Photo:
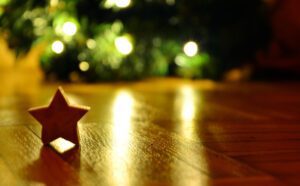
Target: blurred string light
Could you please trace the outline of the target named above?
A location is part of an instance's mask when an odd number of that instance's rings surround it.
[[[185,43],[183,49],[184,53],[188,56],[191,57],[195,56],[198,52],[198,47],[197,43],[193,41],[188,41],[190,42]]]
[[[179,66],[185,66],[186,64],[186,58],[182,55],[177,55],[175,58],[175,63]]]
[[[90,49],[94,49],[96,46],[97,45],[95,40],[93,39],[88,39],[86,42],[86,46]]]
[[[59,0],[50,0],[50,6],[54,7],[58,5],[59,4]]]
[[[51,46],[52,51],[57,54],[61,54],[64,50],[64,46],[63,42],[62,42],[58,40],[57,40],[53,42]]]
[[[115,42],[115,46],[118,51],[122,54],[126,55],[130,54],[133,50],[133,46],[131,42],[127,36],[116,37],[114,44]]]
[[[106,0],[104,4],[104,7],[107,8],[117,7],[118,8],[126,8],[130,6],[131,2],[131,0]]]
[[[131,0],[115,0],[115,5],[120,8],[124,8],[128,7],[131,3]]]
[[[205,74],[204,69],[203,67],[207,65],[210,61],[210,57],[209,54],[204,51],[199,52],[198,46],[196,42],[192,41],[188,41],[190,42],[185,43],[183,47],[183,52],[182,52],[178,54],[177,55],[174,60],[175,64],[179,67],[176,70],[176,74],[180,75],[180,76],[188,78],[202,78]]]
[[[64,41],[70,41],[75,34],[77,33],[80,26],[80,25],[77,19],[73,15],[69,15],[69,14],[64,12],[55,16],[54,20],[53,21],[53,26],[56,34],[60,36],[62,36]]]
[[[62,29],[63,33],[68,36],[72,36],[76,34],[77,30],[77,27],[75,23],[68,21],[64,23]]]
[[[90,65],[89,64],[88,62],[84,61],[83,61],[79,63],[79,69],[84,72],[89,70]]]

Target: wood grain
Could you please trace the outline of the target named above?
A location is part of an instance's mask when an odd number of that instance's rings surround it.
[[[207,81],[191,81],[172,79],[154,79],[135,83],[97,84],[90,85],[78,84],[63,85],[71,104],[91,105],[91,110],[78,124],[81,148],[72,150],[62,154],[58,153],[48,146],[43,147],[41,139],[41,126],[26,113],[27,108],[38,105],[47,105],[58,84],[38,84],[28,87],[5,84],[5,91],[0,94],[0,185],[30,185],[34,184],[57,185],[240,185],[299,185],[300,149],[300,118],[298,114],[300,110],[300,86],[296,83],[254,83],[232,84],[218,83]]]

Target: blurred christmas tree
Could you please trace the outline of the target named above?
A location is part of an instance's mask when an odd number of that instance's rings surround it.
[[[265,46],[268,38],[268,30],[265,7],[262,0],[251,0],[247,1],[233,0],[191,0],[187,1],[179,0],[49,0],[29,0],[25,1],[13,0],[0,0],[0,19],[1,29],[11,48],[15,49],[17,55],[28,51],[32,45],[38,42],[43,42],[47,44],[45,51],[41,58],[41,67],[49,78],[57,78],[63,80],[82,80],[87,81],[110,80],[117,80],[121,79],[132,80],[148,76],[157,76],[174,75],[192,78],[218,78],[225,71],[252,59],[257,50]]]

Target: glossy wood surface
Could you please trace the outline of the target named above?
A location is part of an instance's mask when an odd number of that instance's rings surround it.
[[[41,126],[27,112],[28,108],[38,105],[47,105],[59,85],[35,82],[17,81],[12,82],[7,79],[3,79],[0,94],[0,185],[160,185],[300,185],[300,83],[245,83],[235,84],[217,83],[209,81],[192,81],[173,79],[155,79],[132,83],[100,84],[60,84],[64,88],[71,103],[90,106],[92,110],[78,123],[81,148],[68,151],[62,154],[47,146],[43,146],[41,139]]]

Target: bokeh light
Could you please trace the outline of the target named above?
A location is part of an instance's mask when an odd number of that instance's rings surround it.
[[[111,8],[115,7],[120,8],[126,8],[130,6],[131,2],[131,0],[106,0],[104,3],[104,7],[107,8]]]
[[[88,39],[86,42],[87,47],[90,49],[94,49],[96,46],[97,45],[95,40],[93,39]]]
[[[58,40],[57,40],[53,42],[51,46],[52,51],[57,54],[59,54],[63,52],[64,50],[64,46],[63,42],[62,42]]]
[[[131,3],[131,0],[115,0],[115,5],[120,8],[124,8],[128,7]]]
[[[128,38],[129,37],[123,36],[119,37],[118,36],[115,40],[115,45],[118,51],[122,54],[127,55],[131,53],[133,49],[133,45],[132,44]]]
[[[77,30],[77,28],[76,24],[69,21],[67,23],[66,21],[63,25],[62,30],[64,34],[68,36],[72,36],[76,34]]]
[[[50,0],[50,6],[52,6],[53,7],[58,5],[59,4],[59,0]]]
[[[185,43],[183,49],[184,52],[187,56],[192,57],[196,55],[198,51],[198,47],[197,43],[193,41],[188,41],[190,42]]]
[[[85,61],[83,61],[79,63],[79,68],[80,70],[85,72],[86,70],[87,72],[90,67],[89,63]]]

